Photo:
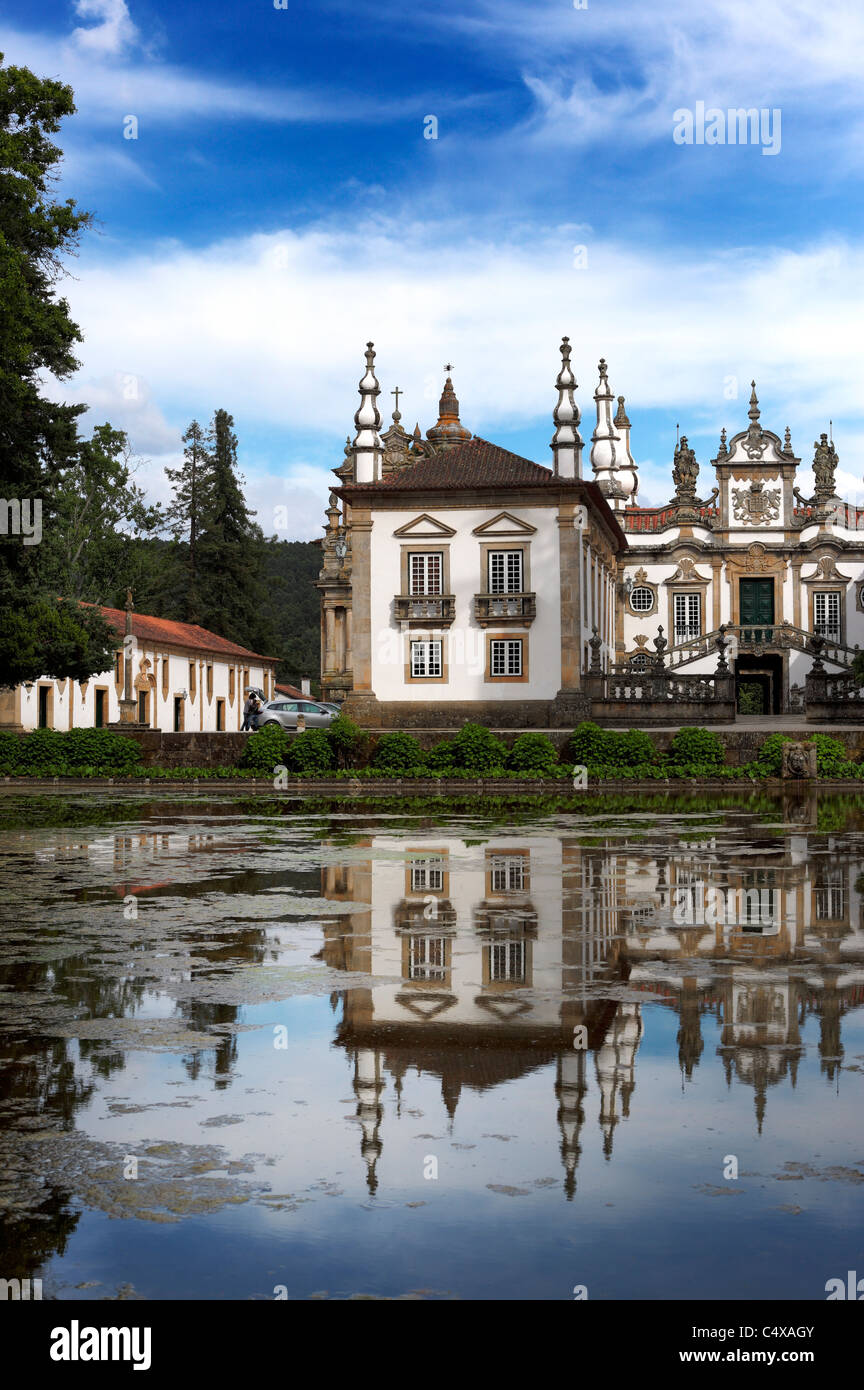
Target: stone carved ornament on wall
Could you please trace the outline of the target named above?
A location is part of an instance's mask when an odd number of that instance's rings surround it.
[[[748,489],[732,489],[732,495],[734,520],[747,524],[762,525],[779,519],[780,507],[780,489],[765,489],[762,481],[754,480]]]

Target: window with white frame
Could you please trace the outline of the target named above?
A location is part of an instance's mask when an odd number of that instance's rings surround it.
[[[841,595],[839,591],[819,591],[814,594],[814,631],[830,640],[841,641]]]
[[[526,943],[524,939],[492,942],[487,948],[488,952],[489,978],[491,982],[500,982],[523,983],[526,977]]]
[[[492,860],[490,874],[491,890],[496,893],[501,893],[511,891],[521,891],[526,887],[528,862],[527,857],[523,855],[511,856],[496,856]]]
[[[488,592],[493,594],[512,593],[521,593],[523,589],[523,550],[496,550],[488,552]]]
[[[427,553],[409,553],[409,587],[411,595],[432,596],[442,595],[443,552],[429,552]]]
[[[421,640],[410,642],[410,670],[412,678],[439,678],[443,675],[442,656],[442,642],[438,640]]]
[[[701,635],[701,596],[697,593],[675,593],[674,598],[674,637],[676,642],[685,641]]]
[[[633,611],[639,613],[650,612],[654,606],[654,591],[650,588],[646,586],[637,586],[632,589],[630,596],[630,606]]]
[[[523,673],[523,644],[522,639],[492,639],[490,643],[490,674],[493,678],[510,677],[521,677]]]
[[[408,946],[408,978],[412,980],[442,980],[446,978],[447,968],[447,939],[443,937],[410,936]]]
[[[412,893],[439,892],[443,890],[444,860],[440,857],[424,858],[412,860],[410,866],[410,880]]]

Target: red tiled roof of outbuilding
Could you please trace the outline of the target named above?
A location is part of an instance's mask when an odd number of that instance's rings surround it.
[[[143,642],[179,646],[192,650],[199,650],[225,656],[252,659],[274,665],[279,658],[266,656],[253,652],[200,626],[138,613],[132,611],[132,631],[134,636]],[[126,611],[101,606],[100,610],[108,623],[122,635],[125,631]]]

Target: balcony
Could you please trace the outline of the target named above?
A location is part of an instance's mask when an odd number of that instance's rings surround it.
[[[503,622],[523,626],[531,624],[536,616],[536,593],[521,593],[491,594],[487,593],[475,594],[475,620],[481,626],[497,625]]]
[[[455,616],[455,597],[451,595],[417,595],[407,596],[398,594],[395,598],[395,616],[397,621],[420,625],[427,627],[431,624],[438,627],[452,624]]]

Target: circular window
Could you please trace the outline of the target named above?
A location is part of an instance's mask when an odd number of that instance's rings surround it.
[[[649,655],[643,651],[635,653],[630,659],[629,664],[631,671],[642,672],[648,668],[649,662]]]
[[[631,591],[630,600],[630,606],[633,611],[642,613],[650,611],[654,606],[654,593],[652,589],[646,586],[637,586]]]

